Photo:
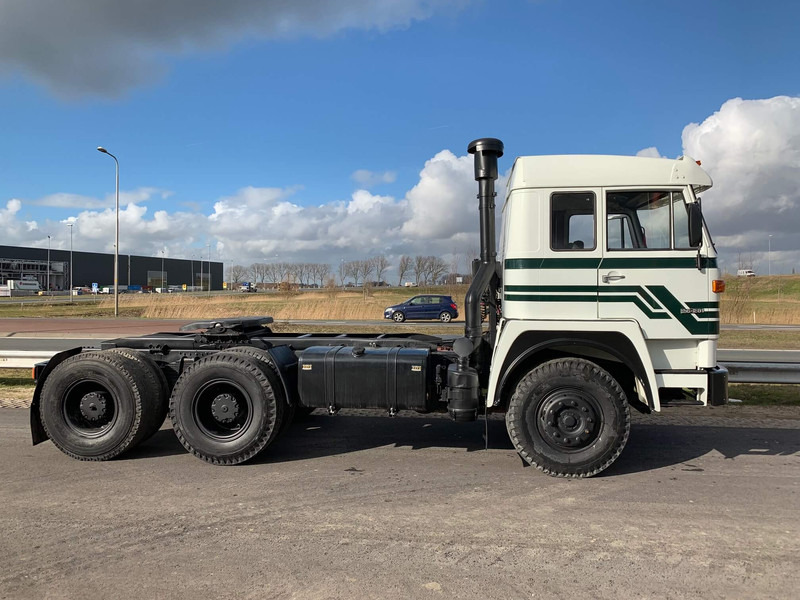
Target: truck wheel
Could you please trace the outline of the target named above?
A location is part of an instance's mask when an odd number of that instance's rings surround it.
[[[449,312],[445,311],[443,311],[439,316],[439,320],[444,323],[448,323],[452,320],[452,316]]]
[[[60,450],[75,459],[99,461],[111,459],[141,442],[148,435],[148,397],[154,393],[153,383],[136,361],[121,354],[98,352],[88,352],[73,356],[57,366],[44,382],[40,404],[41,421],[49,437]]]
[[[125,356],[138,363],[145,377],[149,379],[148,390],[150,390],[146,397],[147,407],[144,411],[144,415],[146,423],[146,432],[143,439],[147,439],[160,429],[166,418],[170,391],[166,377],[153,358],[146,354],[125,348],[115,348],[103,352]]]
[[[621,453],[628,439],[630,430],[630,410],[625,394],[614,378],[606,371],[594,363],[577,357],[549,361],[533,369],[521,379],[510,401],[506,417],[508,433],[520,456],[530,464],[550,475],[566,477],[590,477],[609,467]]]
[[[402,312],[398,311],[396,311],[392,314],[392,318],[396,323],[401,323],[405,321],[405,316]]]
[[[277,372],[272,362],[272,358],[266,350],[251,346],[237,346],[223,351],[227,353],[237,353],[252,357],[258,361],[262,370],[269,372],[277,378]],[[288,402],[282,386],[278,385],[275,389],[277,402],[283,403],[283,415],[280,427],[276,434],[280,436],[290,427],[295,417],[296,411],[296,407]]]
[[[274,440],[282,422],[284,403],[277,398],[280,388],[277,378],[268,370],[264,370],[257,359],[238,353],[219,352],[205,357],[189,365],[177,380],[170,399],[169,412],[175,433],[186,449],[199,458],[209,463],[225,465],[239,464],[254,457]]]

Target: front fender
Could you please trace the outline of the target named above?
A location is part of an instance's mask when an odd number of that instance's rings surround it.
[[[78,347],[55,354],[47,363],[37,379],[36,385],[30,409],[30,424],[33,446],[46,441],[49,439],[41,420],[39,408],[42,387],[47,377],[60,363],[74,355],[81,353],[83,349]]]
[[[508,381],[508,376],[520,362],[532,353],[556,346],[583,345],[596,348],[614,356],[629,366],[642,384],[647,403],[653,410],[660,410],[655,374],[644,337],[637,323],[630,321],[549,321],[509,320],[504,322],[493,355],[486,403],[490,407],[500,405],[503,387]],[[537,338],[530,345],[520,348],[516,341]]]

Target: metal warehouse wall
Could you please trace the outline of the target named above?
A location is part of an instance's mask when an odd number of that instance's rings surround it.
[[[94,281],[101,286],[113,286],[113,270],[114,256],[110,254],[73,251],[73,286],[83,286],[90,287]],[[119,254],[119,285],[147,285],[148,281],[148,271],[162,272],[162,258]],[[192,285],[201,272],[200,260],[192,260],[164,258],[164,268],[168,285]],[[30,248],[0,245],[0,259],[27,259],[47,261],[49,251],[45,248]],[[221,290],[223,281],[223,263],[211,261],[211,290]],[[50,262],[70,262],[70,250],[50,249]],[[202,261],[202,273],[208,273],[209,261]],[[194,271],[196,278],[191,277]]]

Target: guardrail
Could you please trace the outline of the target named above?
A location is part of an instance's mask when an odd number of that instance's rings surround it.
[[[800,384],[800,364],[794,363],[772,363],[750,362],[728,362],[720,364],[729,370],[729,382],[736,383],[792,384]]]
[[[0,368],[31,368],[37,363],[47,361],[58,352],[52,351],[22,351],[4,350],[0,352]]]
[[[800,384],[800,363],[721,361],[721,365],[729,370],[729,382],[734,383]],[[13,351],[5,350],[0,352],[0,368],[31,368],[37,363],[49,360],[57,352],[51,351]]]

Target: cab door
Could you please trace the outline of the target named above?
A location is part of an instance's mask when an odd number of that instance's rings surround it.
[[[597,273],[599,315],[601,319],[636,319],[648,339],[682,339],[719,333],[719,316],[716,302],[711,302],[709,267],[715,267],[715,260],[700,256],[699,248],[689,247],[687,196],[691,197],[691,190],[679,187],[603,189],[604,230],[603,235],[603,258]]]
[[[507,318],[570,320],[597,320],[597,269],[602,257],[602,249],[598,241],[598,212],[600,187],[568,190],[543,189],[537,192],[537,198],[546,211],[537,222],[513,222],[511,226],[518,239],[526,240],[529,229],[541,227],[541,221],[548,224],[541,237],[544,243],[529,253],[529,257],[509,258],[505,259],[503,315]]]

